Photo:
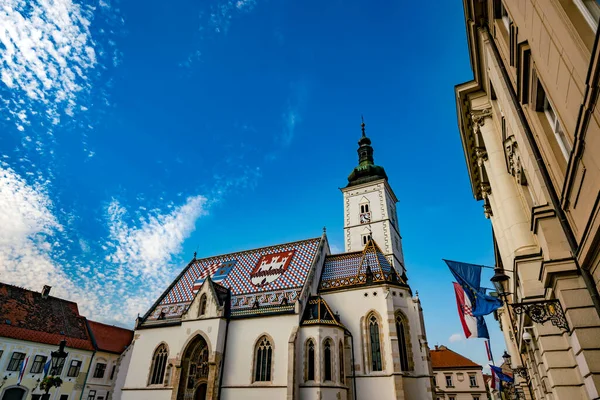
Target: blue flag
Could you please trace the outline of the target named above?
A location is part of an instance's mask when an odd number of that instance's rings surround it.
[[[481,288],[480,283],[482,266],[448,260],[444,260],[452,273],[458,282],[464,289],[466,294],[469,298],[474,306],[472,312],[473,316],[478,317],[490,314],[491,313],[502,306],[501,300],[497,298],[488,295],[485,288]]]
[[[51,357],[45,364],[43,370],[43,378],[45,378],[48,374],[51,364]]]
[[[504,373],[503,372],[501,368],[496,366],[490,365],[491,370],[492,370],[497,378],[501,381],[512,383],[514,381],[513,377],[508,375]]]

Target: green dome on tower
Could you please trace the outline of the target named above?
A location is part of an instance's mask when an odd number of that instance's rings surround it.
[[[387,176],[383,167],[374,164],[373,151],[371,144],[371,140],[366,136],[364,119],[361,124],[362,131],[362,135],[359,141],[358,140],[359,147],[357,151],[359,156],[359,165],[355,167],[348,177],[348,183],[347,187],[349,187],[377,180],[384,179],[387,181]]]

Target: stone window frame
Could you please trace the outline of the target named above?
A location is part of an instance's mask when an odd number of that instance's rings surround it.
[[[346,381],[345,372],[345,364],[344,343],[343,339],[340,339],[338,345],[338,362],[339,366],[338,368],[340,384],[344,385]]]
[[[208,300],[208,295],[207,297],[206,293],[203,293],[200,298],[198,312],[198,316],[201,317],[205,315],[206,313],[207,304]]]
[[[272,385],[274,381],[275,363],[275,342],[271,335],[265,332],[259,334],[252,347],[251,370],[250,381],[253,386],[268,386]],[[260,343],[265,336],[268,340],[271,347],[271,354],[270,377],[271,379],[267,381],[259,381],[255,380],[255,372],[257,361],[257,353]]]
[[[335,341],[331,337],[327,336],[321,342],[321,351],[322,357],[320,357],[321,362],[320,363],[322,373],[321,376],[321,382],[325,383],[326,382],[335,382],[335,370],[334,366],[335,362],[334,358],[335,350]],[[328,341],[329,343],[329,349],[330,357],[329,355],[330,369],[330,379],[326,379],[325,373],[326,369],[325,346]]]
[[[408,317],[399,309],[394,312],[394,326],[396,330],[399,362],[399,365],[402,371],[403,372],[414,371],[414,357],[412,345],[411,338],[410,326]],[[407,369],[403,369],[401,357],[400,346],[400,337],[399,333],[397,329],[398,325],[398,320],[399,318],[404,329],[404,347],[406,354]]]
[[[386,370],[386,362],[384,346],[383,320],[378,312],[374,310],[369,310],[363,318],[362,328],[363,346],[364,368],[365,372],[382,373]],[[370,325],[369,321],[373,315],[377,321],[379,332],[379,339],[381,359],[381,370],[372,370],[372,349],[370,335]]]
[[[169,347],[167,343],[162,340],[155,348],[152,354],[148,375],[147,386],[160,386],[164,385],[164,379],[167,365],[170,351]],[[163,370],[160,382],[153,383],[153,378],[157,362],[159,362],[157,359],[160,354],[157,353],[164,348],[165,349],[164,355],[164,363]]]
[[[108,365],[108,360],[104,358],[98,358],[95,363],[94,366],[94,371],[92,377],[92,378],[97,379],[104,379],[106,374],[106,372]],[[100,370],[98,368],[99,365],[104,365],[104,369],[100,368]],[[100,376],[95,376],[100,373],[98,371],[102,370],[102,375]]]
[[[317,382],[317,348],[316,341],[313,337],[309,337],[305,342],[304,351],[305,356],[304,357],[305,362],[304,363],[304,382]],[[309,379],[309,347],[312,343],[314,352],[313,357],[313,375],[312,379]]]

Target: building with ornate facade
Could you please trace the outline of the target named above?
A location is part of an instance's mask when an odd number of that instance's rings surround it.
[[[114,372],[118,365],[119,355],[132,341],[133,331],[90,321],[80,315],[76,303],[49,295],[51,287],[45,286],[41,293],[6,284],[0,283],[0,400],[39,400],[44,392],[39,387],[45,375],[60,377],[63,382],[62,386],[50,390],[51,400],[109,400],[114,389],[115,376]],[[56,364],[49,363],[64,339],[64,358],[57,358]]]
[[[482,371],[482,366],[442,345],[438,346],[431,350],[431,361],[434,374],[435,390],[435,400],[483,400],[487,399],[487,388]]]
[[[375,397],[389,399],[432,399],[432,374],[420,300],[408,285],[395,206],[397,201],[384,169],[374,164],[370,138],[365,137],[364,126],[358,149],[359,164],[348,177],[348,184],[343,189],[345,253],[331,254],[326,234],[319,237],[201,259],[193,258],[144,316],[137,321],[130,362],[122,393],[123,399],[308,399],[363,399]]]
[[[463,0],[470,60],[474,79],[455,87],[459,128],[474,198],[483,202],[484,214],[492,223],[497,270],[493,280],[505,304],[498,315],[518,387],[526,398],[543,399],[590,399],[600,397],[600,303],[598,295],[600,275],[600,111],[596,106],[600,73],[598,37],[598,20],[600,8],[596,1],[575,0]]]

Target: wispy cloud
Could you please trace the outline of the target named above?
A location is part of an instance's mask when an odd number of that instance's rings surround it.
[[[94,39],[91,28],[93,20],[99,37],[113,35],[115,31],[107,26],[123,25],[123,20],[116,17],[118,11],[111,9],[108,1],[101,1],[99,8],[88,3],[79,4],[71,0],[4,0],[0,9],[0,99],[0,112],[6,115],[5,121],[14,124],[17,130],[23,132],[32,127],[39,126],[45,135],[66,118],[70,120],[77,115],[85,115],[93,101],[95,107],[107,103],[107,94],[102,91],[92,95],[91,89],[96,78],[106,71],[105,59],[110,64],[118,63],[120,55],[113,40],[100,43]],[[36,149],[41,150],[44,144],[37,138]],[[98,96],[104,97],[101,101],[91,98]]]
[[[308,83],[304,80],[293,82],[290,85],[290,90],[285,110],[282,115],[282,130],[279,136],[279,141],[282,147],[288,147],[292,142],[296,133],[297,126],[302,120],[302,114],[304,111],[308,98]]]
[[[451,343],[460,342],[465,340],[465,338],[463,334],[457,333],[455,333],[451,335],[448,340]]]
[[[251,12],[257,4],[257,0],[218,0],[209,6],[208,10],[200,13],[200,20],[198,30],[198,46],[200,46],[201,42],[214,36],[227,34],[229,30],[232,21],[236,16],[245,14]],[[200,48],[195,48],[188,56],[186,60],[179,63],[179,67],[191,67],[195,62],[201,58],[202,52]]]
[[[63,250],[65,226],[59,222],[62,216],[56,211],[48,193],[44,182],[29,183],[10,168],[0,166],[0,263],[0,280],[39,291],[44,283],[53,286],[53,295],[77,301],[83,314],[90,318],[126,325],[131,325],[137,313],[143,313],[166,286],[181,266],[175,259],[185,239],[194,231],[197,220],[207,212],[205,207],[207,200],[201,196],[189,196],[182,205],[170,207],[169,211],[162,213],[158,210],[149,211],[147,215],[136,219],[128,218],[129,211],[116,200],[111,201],[107,208],[107,223],[109,234],[102,247],[96,250],[83,238],[78,243],[86,259],[69,258]]]

